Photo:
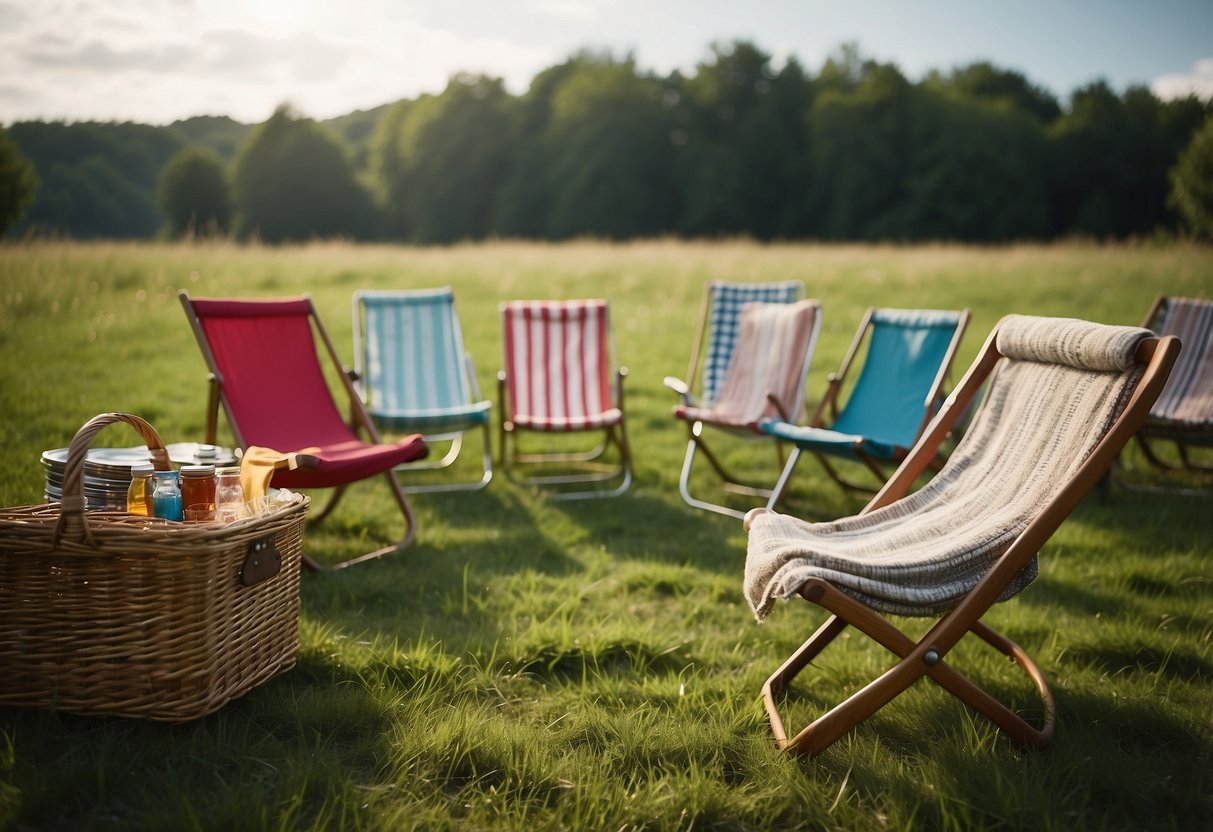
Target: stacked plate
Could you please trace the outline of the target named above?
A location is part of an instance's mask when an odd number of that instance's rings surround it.
[[[131,479],[131,467],[134,463],[151,461],[150,453],[144,445],[127,448],[90,448],[86,454],[83,473],[83,487],[87,510],[125,510],[127,493]],[[236,464],[237,458],[230,449],[196,443],[175,443],[166,446],[171,461],[178,464],[203,464],[226,465]],[[68,448],[43,451],[41,462],[46,472],[45,499],[49,502],[61,501]]]

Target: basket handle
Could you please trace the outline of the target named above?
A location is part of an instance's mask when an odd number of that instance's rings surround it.
[[[83,471],[88,449],[96,435],[104,428],[112,424],[122,422],[130,425],[139,433],[150,453],[154,468],[161,471],[172,470],[167,450],[161,438],[151,424],[134,414],[118,412],[110,412],[93,417],[76,432],[69,446],[65,466],[60,513],[52,542],[57,545],[63,536],[95,545],[85,515],[85,498],[83,492]]]

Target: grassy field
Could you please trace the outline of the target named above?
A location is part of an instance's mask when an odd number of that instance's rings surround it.
[[[810,375],[809,399],[820,397],[866,306],[972,308],[973,321],[957,362],[966,368],[994,323],[1009,311],[1136,325],[1158,293],[1213,297],[1213,250],[1181,247],[834,247],[655,243],[497,244],[428,249],[320,244],[282,249],[212,245],[37,244],[0,246],[0,506],[39,502],[43,485],[40,452],[67,444],[77,427],[97,413],[122,409],[147,417],[169,443],[200,438],[204,426],[205,369],[175,294],[268,296],[309,293],[347,362],[352,361],[350,301],[355,289],[453,286],[483,391],[492,398],[502,350],[496,303],[504,299],[606,297],[611,303],[637,464],[635,487],[622,499],[562,504],[499,475],[482,493],[416,495],[419,542],[405,553],[342,573],[304,575],[299,665],[214,715],[185,727],[0,708],[0,829],[814,829],[1213,829],[1213,499],[1115,492],[1085,500],[1044,550],[1038,582],[987,617],[1041,663],[1059,700],[1058,736],[1044,752],[1020,750],[933,685],[918,685],[814,761],[790,759],[773,748],[758,692],[766,676],[820,623],[822,615],[801,602],[784,604],[760,627],[740,595],[745,542],[739,522],[690,510],[676,494],[685,437],[661,377],[684,374],[704,281],[802,279],[824,306],[824,325]],[[304,550],[323,560],[352,555],[399,535],[402,525],[383,483],[356,486],[331,519],[308,529]],[[889,665],[885,653],[856,639],[827,653],[796,685],[789,721],[804,723]],[[841,516],[863,507],[804,461],[788,509],[809,516]],[[961,648],[956,664],[1001,694],[1031,706],[1027,683],[987,650]],[[727,456],[754,471],[772,455],[738,444]],[[138,441],[128,428],[112,427],[95,444],[126,447]]]

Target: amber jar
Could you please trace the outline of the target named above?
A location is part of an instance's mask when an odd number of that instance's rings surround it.
[[[185,465],[180,468],[182,501],[186,521],[214,521],[216,488],[215,465]]]

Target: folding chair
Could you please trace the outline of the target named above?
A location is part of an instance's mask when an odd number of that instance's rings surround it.
[[[1153,465],[1165,471],[1184,470],[1206,476],[1213,473],[1213,466],[1195,457],[1192,452],[1194,448],[1213,449],[1213,300],[1168,297],[1159,296],[1156,300],[1144,324],[1161,335],[1173,335],[1181,340],[1182,350],[1169,380],[1136,437],[1146,459]],[[1168,442],[1174,445],[1179,461],[1178,466],[1161,458],[1153,446],[1153,442]],[[1149,488],[1117,478],[1127,488],[1145,490]],[[1207,493],[1207,489],[1165,489],[1194,494]]]
[[[356,292],[353,299],[354,381],[372,419],[380,430],[423,434],[427,445],[449,441],[448,452],[437,462],[410,463],[406,470],[431,470],[447,468],[456,462],[462,450],[464,433],[480,427],[484,441],[479,476],[473,480],[405,486],[406,493],[478,490],[486,486],[492,478],[491,444],[489,422],[490,401],[482,400],[471,357],[465,351],[459,318],[455,310],[453,290],[446,288],[428,290]]]
[[[292,467],[273,473],[273,486],[293,489],[336,488],[327,505],[314,520],[321,521],[333,510],[348,484],[383,473],[407,523],[405,536],[399,543],[335,564],[331,568],[342,568],[406,548],[415,538],[415,524],[411,508],[392,468],[424,457],[428,449],[421,435],[409,435],[392,444],[383,442],[346,373],[338,372],[350,402],[351,424],[346,424],[332,396],[317,349],[317,335],[332,366],[339,371],[342,364],[308,297],[263,300],[241,299],[191,299],[184,290],[179,295],[211,375],[205,441],[216,442],[218,409],[221,403],[238,448],[254,446],[274,449],[290,457]],[[316,570],[320,564],[305,556],[305,565]],[[359,439],[359,429],[367,433],[370,444]]]
[[[616,369],[608,303],[604,300],[577,300],[569,301],[515,301],[502,304],[505,369],[498,374],[499,399],[502,412],[500,424],[500,460],[504,471],[511,466],[572,466],[579,469],[572,473],[537,476],[524,480],[528,484],[558,487],[552,492],[555,499],[578,499],[620,495],[629,488],[632,478],[631,457],[626,431],[623,389],[627,368]],[[582,453],[549,452],[521,453],[517,434],[523,431],[563,434],[603,430],[603,442],[595,449]],[[614,489],[600,487],[578,490],[562,489],[569,485],[616,482]],[[618,454],[616,464],[599,462],[613,446]]]
[[[689,505],[734,517],[743,517],[742,511],[691,496],[690,486],[696,454],[701,450],[728,490],[753,496],[769,497],[771,489],[745,483],[727,471],[717,454],[707,444],[703,429],[710,427],[744,439],[767,440],[757,427],[762,419],[773,416],[788,420],[799,419],[803,413],[805,380],[821,323],[821,305],[814,299],[790,303],[748,303],[743,306],[730,362],[715,399],[710,406],[677,405],[673,415],[687,424],[689,438],[679,483],[680,495]],[[782,455],[776,447],[778,462],[783,465]]]
[[[1055,705],[1042,671],[1020,647],[980,620],[992,604],[1022,591],[1036,577],[1038,552],[1144,421],[1167,378],[1180,347],[1175,337],[1156,338],[1148,330],[1014,315],[999,321],[976,361],[899,468],[860,515],[816,525],[763,508],[749,513],[745,594],[759,621],[770,613],[777,599],[798,595],[833,614],[763,685],[763,698],[778,747],[800,754],[817,754],[925,676],[986,717],[1017,743],[1043,747],[1054,733]],[[776,700],[793,678],[850,625],[896,655],[894,666],[792,737],[786,733]],[[969,632],[1013,660],[1030,678],[1044,705],[1043,723],[1036,727],[955,670],[945,659],[956,644]],[[973,422],[940,472],[924,487],[909,495],[912,484],[933,462],[937,449],[988,378],[988,389]],[[938,619],[919,640],[906,635],[880,613],[931,617]]]
[[[767,504],[771,509],[780,501],[802,452],[812,452],[833,480],[847,489],[875,492],[886,479],[891,466],[901,461],[941,404],[946,381],[959,344],[970,318],[970,311],[868,309],[837,373],[830,374],[827,390],[808,425],[800,426],[787,419],[766,419],[758,424],[761,431],[794,447]],[[874,473],[878,482],[871,487],[849,481],[827,460],[831,456],[861,463]],[[839,394],[865,339],[869,346],[858,377],[844,407],[839,410]]]

